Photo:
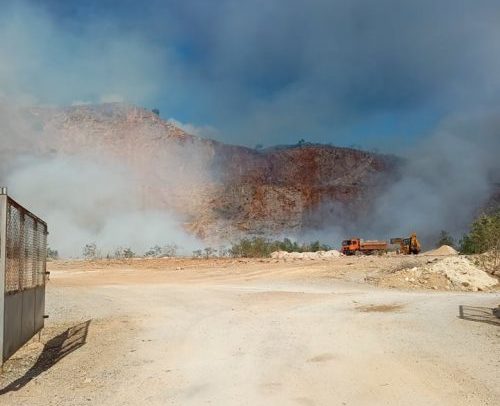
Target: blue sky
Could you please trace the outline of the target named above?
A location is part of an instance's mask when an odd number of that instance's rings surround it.
[[[222,141],[252,146],[294,143],[301,138],[311,141],[392,151],[412,144],[433,131],[445,117],[472,113],[498,106],[500,99],[500,2],[491,0],[454,0],[402,2],[395,0],[253,0],[224,0],[212,1],[166,0],[134,1],[86,0],[11,1],[0,0],[0,56],[6,66],[0,70],[1,95],[18,94],[37,103],[65,104],[119,100],[160,109],[162,117],[213,129],[209,134]]]

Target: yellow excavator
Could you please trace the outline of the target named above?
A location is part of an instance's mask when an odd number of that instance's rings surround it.
[[[399,252],[403,254],[408,255],[414,254],[415,255],[420,253],[421,249],[420,242],[418,241],[417,236],[414,231],[409,238],[392,238],[390,241],[391,244],[400,244]]]

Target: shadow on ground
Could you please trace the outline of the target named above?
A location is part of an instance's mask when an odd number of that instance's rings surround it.
[[[459,305],[459,318],[466,320],[485,323],[500,326],[500,306],[495,308],[471,306]]]
[[[0,390],[0,395],[19,390],[32,380],[45,371],[49,369],[66,356],[83,346],[86,342],[89,326],[92,320],[88,320],[72,327],[60,334],[52,338],[45,344],[42,352],[33,366],[21,377],[12,382]]]

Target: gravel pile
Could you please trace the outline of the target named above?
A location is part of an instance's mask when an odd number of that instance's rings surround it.
[[[458,255],[458,251],[456,251],[453,247],[446,245],[442,245],[442,246],[436,249],[423,253],[423,255],[436,256]]]

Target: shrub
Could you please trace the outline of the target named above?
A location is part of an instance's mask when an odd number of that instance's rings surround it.
[[[83,248],[83,252],[82,252],[84,259],[89,260],[95,259],[99,257],[99,252],[98,250],[95,242],[94,242],[86,244]]]
[[[123,248],[122,254],[123,258],[131,258],[135,257],[135,253],[130,249],[132,248],[125,248],[124,250]]]
[[[162,248],[158,245],[155,245],[155,246],[149,249],[144,255],[146,257],[160,257],[162,252]]]
[[[308,245],[303,246],[303,252],[307,252],[328,251],[332,249],[332,247],[326,244],[321,243],[318,239],[318,241],[313,242]]]
[[[260,237],[241,239],[238,243],[233,244],[229,251],[230,255],[234,257],[247,257],[252,258],[269,257],[273,251],[302,252],[314,252],[322,250],[326,251],[331,249],[331,247],[318,241],[307,244],[307,243],[300,244],[295,241],[291,241],[288,237],[281,240],[274,240],[274,241]]]
[[[163,257],[172,257],[176,256],[178,248],[179,247],[175,244],[168,244],[162,247],[158,245],[156,245],[149,249],[144,255],[146,257],[154,257],[158,258]]]
[[[131,248],[128,247],[124,248],[120,248],[122,247],[118,248],[117,248],[114,253],[113,258],[118,259],[127,259],[135,257],[135,253],[133,252]]]
[[[217,252],[217,250],[211,247],[207,247],[203,249],[204,255],[204,257],[207,259],[211,257],[212,257],[216,256]]]
[[[268,240],[261,237],[255,237],[251,239],[247,238],[243,239],[238,242],[231,247],[230,252],[233,257],[247,257],[251,258],[262,257],[269,257],[274,250],[271,242]]]
[[[178,248],[180,248],[175,244],[168,244],[164,246],[161,252],[161,256],[173,257],[176,256]]]
[[[59,257],[58,251],[50,248],[51,247],[47,247],[47,259],[53,260],[57,260]]]

